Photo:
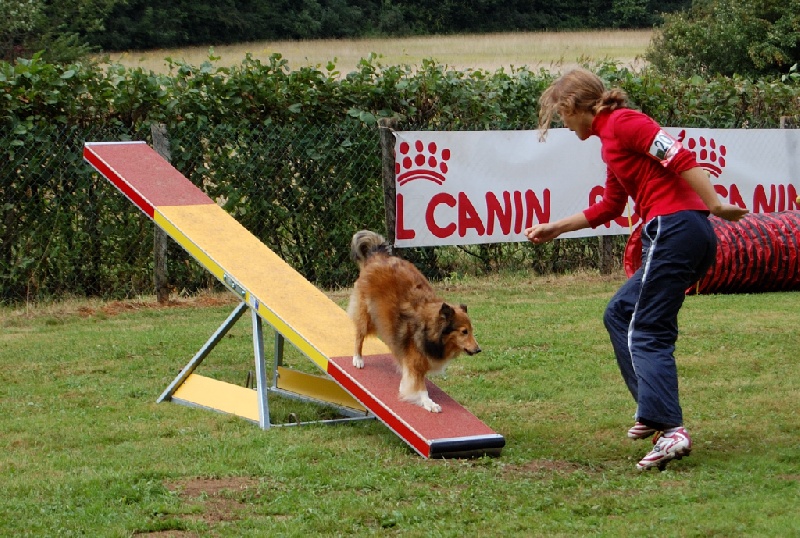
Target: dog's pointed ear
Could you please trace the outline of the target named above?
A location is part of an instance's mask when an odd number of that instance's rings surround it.
[[[465,304],[459,304],[460,308],[462,309],[464,313],[467,313],[467,305]]]
[[[444,320],[450,320],[454,316],[455,312],[453,308],[448,304],[443,301],[439,314]]]

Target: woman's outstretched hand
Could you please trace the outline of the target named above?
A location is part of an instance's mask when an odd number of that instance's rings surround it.
[[[748,214],[750,210],[731,204],[724,203],[711,209],[712,214],[723,219],[734,222],[738,221]]]
[[[552,223],[545,223],[543,224],[537,224],[525,230],[525,235],[529,241],[535,244],[540,244],[545,243],[554,239],[560,234]]]

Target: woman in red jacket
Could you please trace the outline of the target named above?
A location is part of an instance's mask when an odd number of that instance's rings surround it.
[[[677,318],[688,288],[704,275],[715,259],[716,239],[708,217],[709,213],[735,222],[748,213],[746,209],[720,201],[706,172],[697,165],[694,155],[645,114],[628,108],[626,94],[620,89],[607,90],[599,77],[583,68],[564,73],[540,97],[539,129],[543,140],[555,115],[583,141],[595,134],[602,142],[601,156],[608,169],[603,198],[582,212],[553,222],[536,224],[524,232],[534,245],[547,242],[566,232],[602,225],[623,214],[629,196],[633,199],[642,221],[643,265],[618,291],[607,306],[604,319],[623,379],[637,404],[635,423],[628,431],[628,438],[643,439],[659,433],[654,439],[654,448],[636,465],[640,471],[655,467],[663,469],[667,462],[688,455],[693,444],[684,424],[679,402],[677,370],[673,353],[678,334]]]

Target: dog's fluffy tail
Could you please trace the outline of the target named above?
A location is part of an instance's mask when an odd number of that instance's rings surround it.
[[[367,230],[362,230],[354,234],[351,241],[351,257],[356,264],[360,266],[373,254],[380,252],[390,254],[390,246],[380,234]]]

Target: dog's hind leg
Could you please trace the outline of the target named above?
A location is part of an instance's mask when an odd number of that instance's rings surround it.
[[[362,355],[363,343],[365,335],[360,333],[357,328],[356,335],[355,348],[353,358],[353,366],[360,369],[364,368],[364,360]]]
[[[351,298],[348,312],[354,324],[355,334],[355,342],[353,360],[352,362],[353,366],[360,369],[364,367],[364,362],[362,354],[364,340],[371,330],[371,322],[368,311],[363,304],[358,299],[355,292]]]
[[[355,345],[353,359],[353,366],[360,369],[364,368],[364,360],[362,355],[363,349],[363,344],[367,334],[362,323],[355,322]]]
[[[441,406],[430,399],[426,387],[424,373],[414,368],[413,364],[403,366],[399,392],[402,400],[418,405],[431,412],[436,413],[441,412]]]

